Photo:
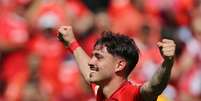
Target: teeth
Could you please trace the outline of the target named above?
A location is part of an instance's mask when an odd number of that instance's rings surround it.
[[[91,67],[90,66],[90,70],[94,71],[98,71],[99,70],[98,67],[93,67],[95,66]]]

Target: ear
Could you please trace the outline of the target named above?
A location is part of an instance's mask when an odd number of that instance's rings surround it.
[[[125,68],[127,64],[126,60],[122,59],[120,59],[117,64],[116,69],[115,67],[115,72],[121,71]]]

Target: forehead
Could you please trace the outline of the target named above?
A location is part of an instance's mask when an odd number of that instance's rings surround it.
[[[95,47],[93,51],[93,55],[98,54],[103,56],[110,57],[117,59],[117,58],[121,58],[121,57],[113,55],[107,51],[107,47],[104,45],[99,45],[95,46]]]
[[[93,53],[98,53],[96,52],[101,53],[105,53],[109,54],[107,50],[107,47],[103,45],[98,45],[94,47]]]

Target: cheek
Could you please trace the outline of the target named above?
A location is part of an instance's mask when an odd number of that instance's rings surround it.
[[[107,74],[111,74],[114,73],[114,69],[115,67],[114,63],[108,61],[106,62],[105,62],[101,64],[100,65],[100,70],[105,73]]]
[[[112,69],[107,69],[109,68],[105,69],[101,69],[98,73],[98,77],[100,77],[102,79],[107,79],[112,77],[114,73]]]

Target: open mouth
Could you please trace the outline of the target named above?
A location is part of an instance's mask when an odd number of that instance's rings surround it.
[[[91,67],[90,65],[90,71],[89,76],[90,78],[94,76],[97,71],[98,73],[99,69],[97,66],[92,65]]]
[[[95,66],[90,66],[90,70],[93,71],[99,71],[99,68]]]

